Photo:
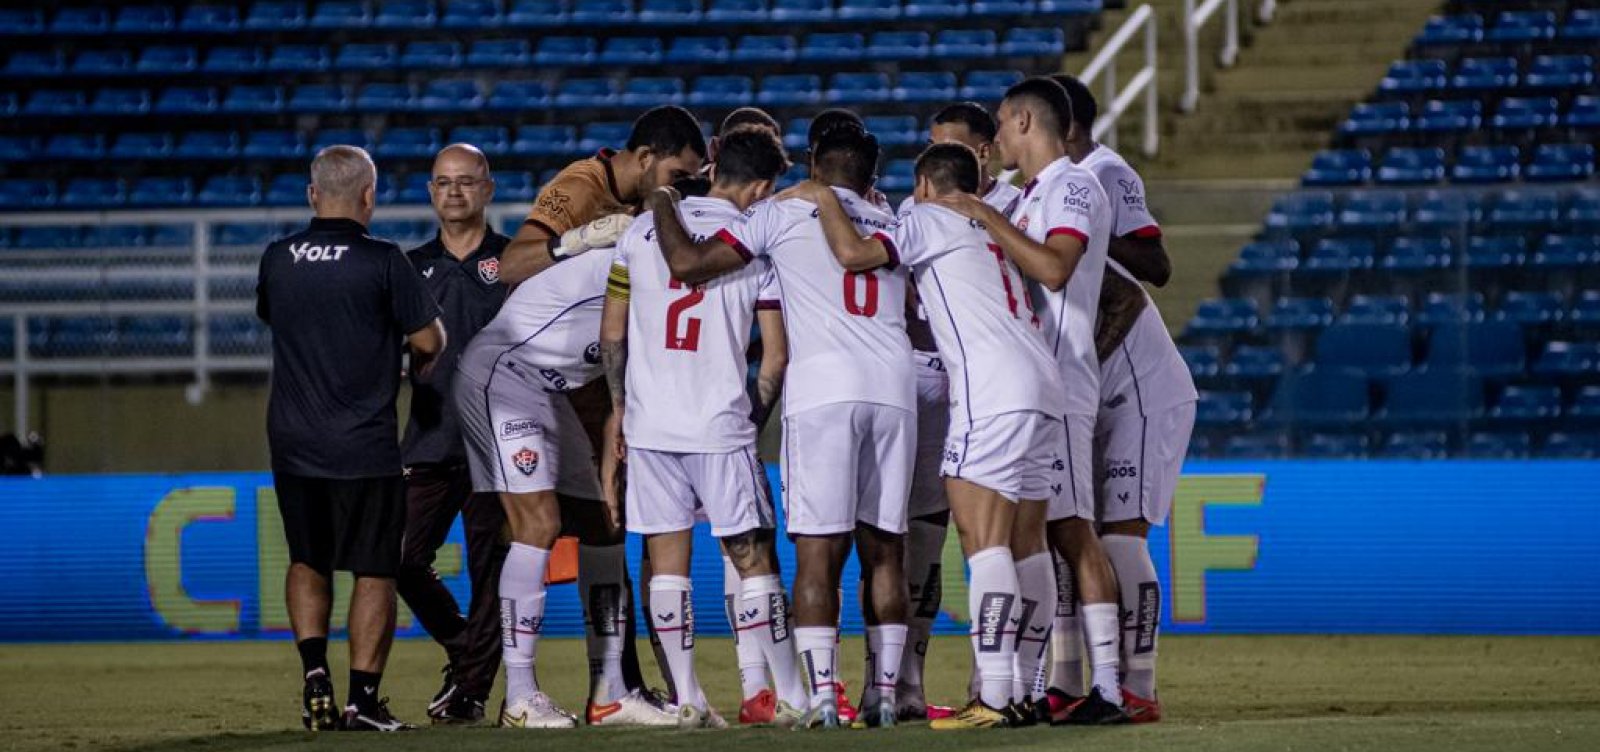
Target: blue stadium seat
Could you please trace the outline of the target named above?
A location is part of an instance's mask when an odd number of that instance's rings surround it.
[[[543,66],[586,66],[595,63],[599,46],[595,39],[588,37],[557,37],[545,37],[540,43],[534,55],[534,63]]]
[[[0,91],[0,116],[12,117],[18,114],[20,109],[20,97],[16,92],[6,91]]]
[[[952,29],[939,32],[934,39],[932,51],[936,57],[944,59],[977,58],[991,58],[996,56],[999,47],[997,37],[994,31],[986,29]],[[984,99],[995,99],[999,96],[989,96]],[[973,72],[969,77],[979,72]]]
[[[193,72],[199,67],[199,53],[195,47],[184,45],[153,45],[142,49],[133,69],[141,73],[162,74],[177,74]]]
[[[1402,295],[1379,295],[1359,294],[1351,297],[1338,319],[1338,324],[1356,324],[1383,325],[1408,324],[1410,316],[1410,299]]]
[[[905,102],[942,102],[954,99],[957,94],[957,81],[954,73],[942,72],[906,72],[899,75],[893,93],[895,100]]]
[[[1489,432],[1473,432],[1466,438],[1459,456],[1466,458],[1484,460],[1504,460],[1525,459],[1531,454],[1531,440],[1529,434],[1520,432],[1507,433]]]
[[[83,92],[45,89],[34,91],[21,112],[28,115],[75,115],[80,113],[86,108],[86,99]]]
[[[1300,258],[1300,246],[1295,240],[1254,241],[1241,248],[1238,256],[1229,267],[1230,274],[1249,275],[1267,275],[1291,272],[1299,266]]]
[[[34,136],[10,135],[0,136],[0,161],[22,161],[33,158],[39,149],[39,139]]]
[[[89,34],[98,34],[110,30],[112,18],[107,8],[99,7],[65,6],[59,9],[52,20],[50,27],[52,33],[66,35]]]
[[[96,92],[87,109],[89,113],[101,115],[138,115],[147,113],[151,106],[150,91],[143,89],[107,88]]]
[[[1429,337],[1426,364],[1431,369],[1469,369],[1486,378],[1506,378],[1522,373],[1525,365],[1525,352],[1521,327],[1503,320],[1435,327]]]
[[[1600,434],[1555,432],[1548,435],[1538,456],[1549,459],[1583,460],[1600,458]]]
[[[1506,191],[1501,193],[1489,210],[1486,220],[1499,231],[1537,231],[1547,229],[1559,219],[1559,198],[1554,194],[1517,191]]]
[[[1375,265],[1376,257],[1375,245],[1371,240],[1363,238],[1325,238],[1317,243],[1306,257],[1299,270],[1300,275],[1342,274],[1370,269]]]
[[[410,84],[377,82],[366,84],[359,89],[352,103],[355,109],[370,112],[385,112],[402,111],[414,108],[416,95]]]
[[[343,86],[336,84],[303,84],[296,87],[290,95],[286,106],[289,111],[298,112],[338,112],[349,108],[349,98]]]
[[[507,26],[523,28],[547,28],[566,25],[572,21],[570,0],[510,0],[507,4],[507,9],[504,21]]]
[[[1590,87],[1594,82],[1594,60],[1588,55],[1540,55],[1533,59],[1523,80],[1524,88],[1559,90],[1574,90]]]
[[[73,73],[89,76],[110,76],[123,74],[133,66],[132,54],[125,50],[87,50],[78,54],[73,60],[72,69]]]
[[[1427,93],[1445,89],[1447,81],[1447,66],[1445,60],[1429,59],[1420,60],[1402,60],[1391,63],[1386,74],[1379,84],[1378,91],[1384,94],[1401,95]]]
[[[1222,370],[1222,374],[1233,380],[1243,382],[1268,383],[1274,381],[1283,374],[1286,365],[1282,352],[1274,347],[1263,347],[1243,345],[1237,347]]]
[[[150,227],[149,244],[153,247],[187,248],[193,243],[194,235],[191,227],[184,225],[161,224]],[[183,202],[187,202],[192,189],[191,182],[187,178],[171,179],[181,181],[181,185],[177,183],[170,184],[176,196],[178,191],[184,192]],[[165,178],[146,179],[147,180],[170,180]],[[133,199],[133,193],[130,189],[130,203]]]
[[[187,317],[171,315],[124,316],[117,322],[119,350],[135,355],[160,357],[186,355],[192,350],[191,323]]]
[[[1325,150],[1317,153],[1310,168],[1302,175],[1301,184],[1308,187],[1349,186],[1364,184],[1371,179],[1371,154],[1365,149],[1341,149],[1339,150]]]
[[[0,34],[19,36],[35,35],[44,32],[47,27],[44,10],[40,8],[14,7],[0,8]]]
[[[109,317],[100,316],[59,317],[50,321],[48,335],[40,344],[40,354],[46,357],[70,358],[109,355],[118,345],[115,321]]]
[[[334,69],[349,71],[356,70],[379,70],[392,68],[397,65],[399,58],[398,48],[394,44],[376,43],[353,43],[344,45],[334,57],[333,64]]]
[[[1530,130],[1555,126],[1558,120],[1558,105],[1556,99],[1549,97],[1511,97],[1501,100],[1491,121],[1491,126],[1498,130]]]
[[[1484,37],[1486,41],[1498,43],[1525,43],[1554,38],[1557,26],[1554,13],[1547,11],[1501,11],[1497,17],[1495,24]]]
[[[1213,346],[1200,346],[1186,345],[1178,347],[1179,352],[1185,363],[1192,377],[1197,380],[1210,379],[1221,374],[1221,359],[1219,347]]]
[[[1529,267],[1534,270],[1545,273],[1550,280],[1576,274],[1585,270],[1597,254],[1597,246],[1600,242],[1591,237],[1564,235],[1546,235],[1542,240],[1538,250],[1530,259]]]
[[[901,14],[900,0],[839,0],[836,16],[841,20],[868,21],[879,21],[897,19]]]
[[[792,106],[814,104],[822,101],[822,89],[819,77],[805,74],[785,74],[764,78],[757,100],[761,105]]]
[[[111,158],[130,159],[160,159],[171,155],[174,143],[172,135],[168,133],[152,133],[131,132],[118,135],[107,153]]]
[[[244,19],[243,28],[250,30],[275,31],[296,30],[304,27],[308,20],[305,3],[291,0],[260,0],[251,6]]]
[[[1483,108],[1482,103],[1475,100],[1428,100],[1423,106],[1421,111],[1412,118],[1411,125],[1413,131],[1430,135],[1459,134],[1475,130],[1481,126]]]
[[[1455,256],[1453,244],[1449,238],[1437,237],[1400,237],[1393,242],[1387,255],[1380,259],[1379,268],[1395,274],[1417,274],[1449,268],[1452,264]]]
[[[1406,212],[1406,198],[1404,194],[1392,191],[1353,191],[1346,195],[1343,206],[1336,218],[1342,230],[1390,233],[1403,222]]]
[[[240,153],[246,157],[273,159],[297,159],[306,155],[306,142],[298,132],[285,130],[257,130],[249,133]]]
[[[847,103],[876,102],[889,99],[891,90],[887,74],[879,73],[842,73],[833,75],[825,95],[830,102]]]
[[[1324,329],[1317,339],[1315,363],[1322,370],[1346,370],[1377,377],[1397,375],[1411,369],[1411,342],[1409,329],[1403,325],[1343,324],[1337,323]]]
[[[888,162],[878,182],[878,188],[885,191],[896,192],[904,192],[913,188],[915,167],[914,160],[906,159],[896,159]]]
[[[229,74],[254,72],[264,67],[269,58],[261,48],[252,46],[223,46],[212,48],[206,55],[202,68],[203,72]]]
[[[220,355],[232,356],[254,354],[264,354],[269,350],[270,336],[264,324],[250,314],[214,314],[208,318],[211,352]],[[268,241],[264,240],[259,244],[250,245],[261,245]]]
[[[620,98],[621,105],[647,107],[661,104],[683,104],[686,99],[686,88],[683,80],[675,77],[637,77],[627,80]]]
[[[1196,408],[1196,423],[1203,425],[1221,425],[1245,423],[1253,418],[1253,398],[1249,391],[1216,391],[1200,390]]]
[[[1517,423],[1543,421],[1554,418],[1561,413],[1561,394],[1558,387],[1550,386],[1537,386],[1509,385],[1502,391],[1499,398],[1489,410],[1489,417],[1498,422],[1512,422]]]
[[[426,204],[430,202],[430,196],[428,190],[430,174],[419,171],[406,174],[396,193],[395,202],[403,205]]]
[[[907,18],[918,19],[947,19],[960,18],[966,16],[969,10],[967,0],[906,0],[904,14]]]
[[[1496,145],[1492,146],[1463,146],[1458,153],[1456,162],[1451,172],[1451,180],[1456,183],[1481,184],[1510,182],[1516,179],[1520,171],[1520,153],[1517,147],[1512,145]]]
[[[575,153],[578,149],[577,128],[570,125],[532,125],[519,127],[511,147],[514,154],[535,156],[546,155],[565,155]]]
[[[1266,409],[1260,417],[1269,424],[1347,424],[1365,420],[1370,414],[1367,380],[1361,375],[1330,370],[1315,369],[1309,371],[1285,374],[1278,382]]]
[[[803,151],[807,146],[807,139],[810,122],[810,118],[791,118],[785,126],[783,139],[785,148],[794,151]]]
[[[263,246],[271,241],[277,234],[276,228],[272,225],[256,223],[224,223],[215,226],[213,230],[213,240],[216,245],[223,246]]]
[[[851,61],[861,59],[865,54],[865,43],[862,35],[854,33],[813,33],[804,38],[799,50],[798,59],[803,61],[824,62]]]
[[[1310,459],[1331,460],[1351,460],[1368,458],[1370,451],[1370,440],[1366,435],[1314,433],[1303,443],[1299,456]]]
[[[1334,203],[1332,194],[1324,192],[1300,192],[1286,195],[1275,201],[1265,221],[1267,228],[1293,232],[1297,230],[1318,229],[1332,224],[1334,220]]]
[[[1600,386],[1594,385],[1581,386],[1563,412],[1564,416],[1569,422],[1590,425],[1600,424]]]
[[[519,68],[526,67],[533,61],[533,52],[530,43],[524,39],[488,39],[474,42],[468,50],[465,59],[467,66],[489,68]]]
[[[4,68],[0,72],[12,77],[31,77],[56,75],[66,70],[66,57],[57,50],[17,50],[10,55]]]
[[[1582,290],[1577,296],[1567,317],[1568,321],[1575,326],[1586,328],[1594,328],[1600,325],[1600,290]]]
[[[83,160],[98,159],[105,154],[104,136],[100,134],[62,134],[48,137],[41,155],[51,159],[74,160]]]
[[[579,144],[580,151],[593,152],[603,148],[620,148],[625,144],[631,133],[632,124],[627,122],[603,122],[588,124],[584,129],[582,138]]]
[[[871,116],[864,119],[867,131],[873,134],[881,144],[888,146],[905,146],[926,142],[915,116]]]
[[[370,149],[370,138],[365,130],[357,128],[329,128],[318,130],[310,141],[309,153],[314,154],[324,148],[336,145],[349,145]]]
[[[179,138],[174,150],[174,157],[186,159],[228,159],[240,154],[240,138],[236,132],[193,131],[184,134]]]
[[[755,23],[767,20],[769,15],[766,0],[710,0],[705,16],[706,21],[716,23]]]
[[[695,80],[688,96],[688,103],[694,106],[708,106],[715,107],[745,105],[755,98],[754,83],[748,76],[723,76],[703,76]],[[798,87],[795,91],[813,91],[820,86],[815,77],[797,76],[793,77],[769,77],[768,82],[769,86],[778,83],[775,79],[793,78],[810,80],[796,83]],[[760,100],[765,103],[770,101],[764,98]],[[764,97],[768,91],[762,91]],[[779,90],[773,89],[774,94]]]
[[[1332,300],[1327,298],[1308,298],[1284,297],[1276,300],[1265,323],[1269,329],[1281,331],[1310,331],[1319,330],[1332,324],[1334,317],[1334,308]]]
[[[182,207],[192,204],[194,197],[193,181],[187,177],[143,177],[136,180],[130,185],[126,202],[129,207],[154,207],[159,206]],[[182,245],[188,245],[186,240]]]
[[[1445,171],[1443,150],[1438,148],[1425,148],[1401,147],[1388,150],[1377,172],[1376,179],[1378,183],[1389,185],[1419,185],[1437,183],[1443,179]]]
[[[432,0],[384,0],[374,4],[376,12],[372,18],[371,25],[375,28],[381,28],[411,30],[432,28],[439,20]],[[444,6],[448,7],[453,3],[445,2]]]
[[[194,4],[186,8],[178,25],[180,31],[188,33],[223,34],[236,32],[240,28],[241,20],[239,9],[234,5]]]
[[[1493,320],[1508,322],[1521,326],[1531,326],[1555,323],[1563,317],[1565,305],[1560,294],[1555,292],[1541,291],[1512,291],[1505,293]]]
[[[493,29],[507,18],[501,14],[501,4],[496,0],[446,0],[438,18],[438,28],[443,29]]]
[[[1596,151],[1594,145],[1583,143],[1553,144],[1539,144],[1524,174],[1529,181],[1544,182],[1587,180],[1595,174]]]
[[[100,207],[115,208],[124,203],[126,197],[125,188],[120,180],[101,178],[71,178],[63,188],[58,204],[64,208],[96,208]]]
[[[1264,459],[1283,459],[1289,456],[1290,450],[1288,437],[1280,433],[1229,435],[1221,453],[1222,459],[1235,460]]]
[[[220,107],[221,112],[239,114],[264,114],[281,112],[287,104],[282,87],[263,85],[236,85],[228,89],[224,95]]]
[[[972,0],[970,11],[973,16],[987,17],[1010,16],[1021,16],[1030,14],[1035,8],[1033,0]],[[927,0],[910,0],[911,4],[919,4]]]
[[[1573,8],[1570,12],[1565,23],[1560,30],[1560,38],[1565,41],[1590,42],[1600,41],[1600,9],[1582,8]]]
[[[1561,219],[1561,226],[1571,232],[1595,234],[1600,232],[1600,187],[1581,187],[1568,192],[1568,200]]]
[[[635,17],[631,2],[627,0],[574,0],[570,17],[571,23],[575,25],[597,27],[605,27],[613,25],[631,23]]]
[[[505,80],[496,83],[487,101],[488,109],[499,111],[523,111],[537,109],[547,106],[550,102],[551,94],[543,82],[536,80]]]
[[[41,226],[18,228],[14,247],[25,249],[56,249],[81,247],[81,228],[74,226]]]
[[[695,63],[693,64],[720,63],[729,61],[731,53],[731,45],[725,37],[675,37],[665,53],[664,60],[670,64]]]
[[[425,158],[434,156],[442,146],[438,128],[403,127],[388,128],[372,154],[379,158]]]
[[[401,68],[420,69],[436,68],[443,69],[454,68],[460,65],[462,60],[462,50],[459,42],[449,41],[430,41],[424,40],[407,43],[401,53],[398,64]],[[456,3],[447,3],[446,9],[454,7]]]
[[[1518,69],[1516,57],[1493,57],[1491,58],[1467,58],[1460,61],[1455,74],[1450,80],[1451,87],[1458,90],[1476,92],[1502,90],[1515,87],[1518,80],[1517,73]]]
[[[607,40],[598,57],[600,64],[627,65],[651,65],[661,62],[663,55],[663,47],[660,39],[652,37],[618,37]]]
[[[1384,408],[1377,415],[1380,421],[1393,425],[1419,425],[1457,423],[1482,417],[1484,410],[1484,389],[1479,376],[1467,370],[1447,367],[1443,368],[1428,367],[1394,377],[1386,383]]]
[[[1533,375],[1548,379],[1579,379],[1591,377],[1600,369],[1600,343],[1586,342],[1551,341],[1546,343],[1532,365],[1530,370]]]
[[[692,24],[698,22],[703,16],[699,0],[640,0],[638,22],[646,24]]]
[[[327,46],[304,44],[282,44],[272,48],[265,62],[265,70],[277,72],[313,72],[327,70],[331,64],[331,56]]]
[[[1255,301],[1247,298],[1219,298],[1200,301],[1194,316],[1187,325],[1185,335],[1212,335],[1227,334],[1250,331],[1259,325],[1259,318]]]
[[[564,107],[603,107],[617,105],[619,100],[615,81],[607,78],[570,78],[562,81],[555,92],[554,101],[556,105]]]
[[[537,191],[531,174],[524,171],[497,171],[492,174],[495,182],[495,197],[502,200],[524,202],[533,201],[536,197]]]
[[[186,115],[206,114],[216,111],[220,105],[217,89],[209,87],[172,87],[162,92],[153,104],[152,111],[159,114]]]
[[[1007,56],[1021,57],[1026,56],[1061,56],[1065,50],[1065,38],[1063,30],[1059,28],[1014,28],[1009,30],[999,48],[1000,54]]]
[[[908,31],[885,31],[873,34],[867,46],[866,54],[869,59],[888,60],[919,59],[927,57],[930,52],[930,38],[926,32]]]
[[[1104,7],[1103,0],[1038,0],[1038,10],[1041,15],[1073,15],[1099,13]]]
[[[354,0],[320,0],[315,5],[307,25],[313,29],[356,29],[368,27],[372,21],[372,16],[365,3]]]
[[[1022,72],[1014,70],[980,70],[969,72],[964,79],[959,95],[964,99],[986,102],[991,102],[1000,100],[1008,88],[1023,79]],[[942,57],[948,56],[939,50],[936,43],[935,55]]]
[[[1527,262],[1527,243],[1523,238],[1510,236],[1474,236],[1469,238],[1466,253],[1462,259],[1467,267],[1484,270],[1505,269],[1519,267]]]
[[[1424,460],[1445,459],[1449,453],[1449,440],[1446,433],[1439,431],[1424,431],[1422,432],[1401,432],[1388,435],[1378,456],[1385,459]]]
[[[1410,108],[1405,102],[1393,101],[1389,102],[1361,103],[1357,104],[1339,128],[1339,132],[1346,137],[1378,136],[1403,133],[1410,128]]]
[[[770,20],[781,24],[802,23],[832,20],[834,11],[830,0],[773,0],[769,15]]]
[[[420,110],[439,112],[459,112],[476,110],[482,107],[484,99],[478,90],[476,82],[470,79],[444,79],[429,82],[418,97],[417,106]]]
[[[787,62],[795,60],[798,55],[799,45],[791,35],[751,35],[740,37],[731,54],[730,59],[736,62]]]
[[[1417,195],[1410,217],[1410,222],[1415,229],[1425,231],[1460,231],[1480,219],[1475,195],[1462,191],[1426,191]]]
[[[287,174],[279,174],[269,180],[264,194],[263,203],[267,206],[303,206],[307,199],[307,181],[305,175]]]

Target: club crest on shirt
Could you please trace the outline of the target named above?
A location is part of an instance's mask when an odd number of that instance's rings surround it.
[[[499,282],[499,258],[489,258],[478,261],[478,273],[483,282],[487,284],[494,284]]]
[[[1017,223],[1018,229],[1025,232],[1028,228],[1030,223],[1030,215],[1024,214]]]
[[[539,454],[536,452],[526,447],[522,447],[512,456],[513,464],[518,470],[525,475],[532,475],[537,469],[539,462]]]

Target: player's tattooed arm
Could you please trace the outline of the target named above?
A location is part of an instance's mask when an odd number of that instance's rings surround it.
[[[810,201],[818,206],[818,217],[831,250],[842,267],[851,272],[867,271],[891,264],[894,260],[884,242],[874,237],[862,237],[846,213],[836,194],[825,184],[812,180],[806,180],[780,194],[777,199],[792,198]]]
[[[627,334],[628,300],[608,296],[603,304],[600,339],[600,351],[603,371],[611,394],[613,412],[619,412],[624,408],[626,400]]]
[[[1059,291],[1067,284],[1086,249],[1084,242],[1069,234],[1057,234],[1049,237],[1045,243],[1035,242],[997,210],[970,194],[958,193],[930,198],[929,202],[943,206],[984,224],[991,238],[1018,267],[1023,273],[1053,291]]]
[[[697,243],[684,226],[678,211],[678,193],[670,187],[662,187],[651,193],[646,199],[645,206],[653,214],[658,245],[674,278],[688,284],[702,284],[724,273],[742,268],[748,260],[726,242],[713,238]]]
[[[1099,302],[1095,336],[1095,344],[1099,358],[1103,363],[1121,344],[1149,302],[1139,285],[1120,274],[1108,270],[1103,277],[1102,290]]]
[[[762,355],[751,396],[752,420],[759,430],[765,426],[781,395],[788,358],[788,350],[782,312],[776,309],[765,309],[757,311],[757,322],[761,336]]]
[[[1152,284],[1157,287],[1164,287],[1170,279],[1172,271],[1170,258],[1159,235],[1143,236],[1136,233],[1110,239],[1108,255],[1128,270],[1138,280]]]

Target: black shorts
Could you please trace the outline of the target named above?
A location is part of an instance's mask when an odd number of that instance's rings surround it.
[[[399,572],[406,517],[405,487],[400,475],[355,479],[314,478],[274,472],[274,480],[279,508],[292,562],[305,564],[322,573],[338,570],[349,571],[359,576],[392,577]]]

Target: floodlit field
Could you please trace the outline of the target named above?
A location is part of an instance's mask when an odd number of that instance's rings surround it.
[[[348,734],[310,735],[299,728],[297,660],[288,643],[101,644],[0,646],[0,749],[270,750],[308,748],[378,750],[600,750],[605,745],[649,745],[652,751],[741,749],[910,751],[1103,749],[1109,752],[1239,750],[1392,750],[1396,752],[1600,749],[1600,640],[1587,638],[1305,637],[1182,637],[1164,641],[1162,685],[1168,718],[1158,725],[1087,730],[1055,728],[938,734],[917,726],[888,731],[793,732],[742,730],[724,732],[578,731],[552,732],[449,728],[427,729],[398,738]],[[428,642],[400,642],[384,684],[395,712],[407,720],[425,720],[422,708],[435,689],[441,654]],[[540,673],[546,689],[574,711],[580,710],[587,675],[581,640],[550,640],[540,646]],[[700,643],[701,671],[715,704],[731,716],[737,710],[732,644],[708,638]],[[930,676],[935,701],[954,702],[963,691],[968,663],[960,640],[944,637],[933,646]],[[859,637],[845,653],[852,666],[859,666]],[[343,698],[343,662],[335,660],[335,675]]]

